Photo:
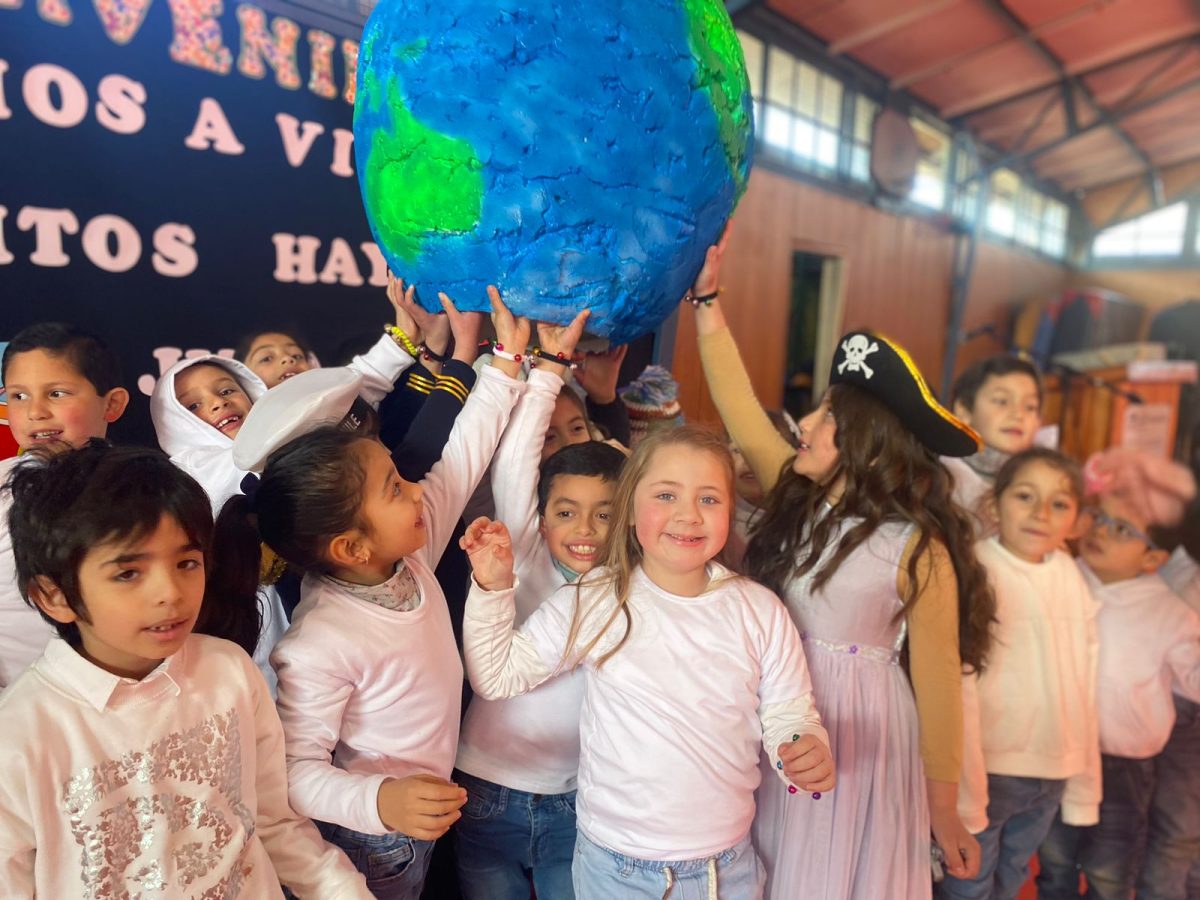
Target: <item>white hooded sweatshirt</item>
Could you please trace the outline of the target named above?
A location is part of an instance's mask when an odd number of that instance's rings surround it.
[[[248,473],[234,464],[232,439],[185,408],[176,398],[175,382],[180,372],[199,363],[213,364],[228,370],[254,404],[268,390],[262,380],[241,362],[213,355],[205,355],[192,359],[185,359],[168,369],[157,382],[150,403],[152,418],[160,446],[176,465],[193,477],[206,490],[217,516],[227,500],[241,491],[241,482]],[[374,407],[390,392],[395,381],[414,360],[386,334],[365,354],[355,357],[348,367],[364,377],[360,396]],[[287,620],[278,591],[268,586],[259,589],[262,623],[254,661],[263,674],[274,696],[277,684],[275,672],[269,663],[269,655],[287,628]]]

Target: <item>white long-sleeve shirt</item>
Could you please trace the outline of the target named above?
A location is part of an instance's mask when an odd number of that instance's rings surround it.
[[[42,657],[0,697],[0,733],[4,734],[0,782],[0,895],[6,899],[91,900],[113,897],[238,897],[247,900],[278,900],[281,881],[303,898],[370,900],[365,882],[341,851],[325,843],[311,822],[297,815],[288,805],[282,729],[262,676],[239,647],[215,638],[193,634],[181,649],[142,680],[123,679],[94,665],[60,639],[52,640]]]
[[[1104,585],[1082,560],[1077,563],[1101,609],[1098,614],[1099,650],[1098,701],[1100,749],[1104,754],[1135,759],[1147,759],[1162,752],[1175,722],[1175,708],[1172,698],[1173,688],[1183,697],[1200,703],[1200,615],[1188,607],[1156,573]]]
[[[983,749],[989,774],[1068,780],[1061,809],[1064,823],[1090,826],[1098,821],[1101,794],[1097,702],[1098,639],[1096,621],[1098,606],[1073,560],[1062,551],[1055,551],[1039,564],[1015,557],[993,537],[976,543],[977,556],[987,571],[996,596],[997,607],[993,646],[988,664],[978,679]]]
[[[523,385],[490,366],[484,370],[453,427],[442,457],[422,482],[427,544],[405,560],[420,587],[421,603],[411,611],[389,610],[354,596],[328,580],[308,575],[302,585],[302,599],[290,627],[270,657],[279,677],[278,707],[286,736],[291,803],[299,813],[368,834],[389,833],[376,808],[379,786],[387,779],[426,773],[446,778],[452,773],[458,739],[463,672],[445,599],[434,572],[467,501],[489,463]]]
[[[579,761],[579,719],[584,693],[583,672],[573,671],[560,674],[527,694],[502,700],[474,696],[463,721],[456,766],[473,776],[528,793],[557,794],[575,790]],[[508,526],[512,539],[514,567],[520,586],[515,595],[516,623],[519,627],[543,600],[568,581],[558,569],[538,527],[537,490],[543,441],[563,381],[556,373],[534,368],[529,375],[528,386],[516,408],[493,461],[491,482],[495,505],[495,518]]]
[[[512,696],[530,690],[561,669],[583,666],[587,690],[581,716],[581,751],[577,805],[579,828],[594,842],[636,858],[666,860],[709,857],[734,845],[748,833],[755,812],[754,791],[760,782],[760,744],[777,763],[777,748],[797,734],[812,734],[829,745],[814,704],[805,657],[796,628],[780,600],[766,588],[710,562],[711,589],[697,597],[680,597],[660,589],[639,568],[632,576],[627,605],[633,624],[627,640],[602,666],[597,663],[626,632],[622,615],[585,658],[579,655],[614,610],[615,597],[603,570],[592,570],[579,585],[565,586],[545,602],[514,632],[514,590],[488,593],[473,584],[464,619],[464,647],[471,683],[477,692],[488,698]],[[582,611],[578,638],[571,649],[567,644],[577,598]]]
[[[10,684],[40,656],[56,632],[38,611],[25,602],[17,585],[14,556],[8,518],[12,503],[11,493],[4,489],[18,464],[38,464],[35,457],[14,457],[0,461],[0,690]]]

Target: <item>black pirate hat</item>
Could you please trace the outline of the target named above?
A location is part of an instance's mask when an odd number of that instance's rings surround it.
[[[983,447],[979,435],[938,403],[918,369],[903,348],[879,335],[868,332],[852,332],[845,335],[838,345],[830,375],[829,384],[850,384],[870,392],[896,414],[904,425],[930,450],[940,455],[952,457],[971,456]]]

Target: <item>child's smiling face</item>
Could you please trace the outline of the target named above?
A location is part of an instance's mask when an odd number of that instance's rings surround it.
[[[175,395],[178,402],[187,410],[231,439],[238,433],[252,405],[251,400],[234,376],[223,367],[210,363],[199,363],[185,369],[177,374],[175,380]]]
[[[596,565],[602,547],[609,531],[615,483],[597,476],[562,474],[553,479],[541,525],[541,532],[554,559],[576,573],[584,574]]]
[[[1041,460],[1032,460],[1021,467],[997,500],[1000,542],[1009,551],[1025,561],[1039,563],[1049,554],[1060,548],[1071,535],[1078,517],[1080,503],[1068,474],[1059,468]]]
[[[969,409],[962,403],[956,403],[955,413],[967,424],[977,431],[986,445],[1007,454],[1015,454],[1031,447],[1040,422],[1040,396],[1037,381],[1025,372],[1011,372],[1003,375],[994,375],[987,377],[976,394],[973,406]]]
[[[268,388],[272,388],[286,380],[311,368],[308,359],[300,345],[291,337],[282,333],[267,332],[256,336],[245,360],[246,365],[261,378]]]

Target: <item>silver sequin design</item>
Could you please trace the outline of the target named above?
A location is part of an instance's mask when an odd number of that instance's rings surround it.
[[[230,900],[239,896],[244,881],[252,867],[246,862],[255,830],[254,816],[242,800],[242,751],[237,709],[231,708],[187,729],[164,737],[143,750],[135,750],[76,773],[64,784],[62,798],[75,840],[80,847],[81,878],[86,900],[150,900],[168,896],[207,900]],[[233,857],[233,865],[214,883],[215,869]]]

